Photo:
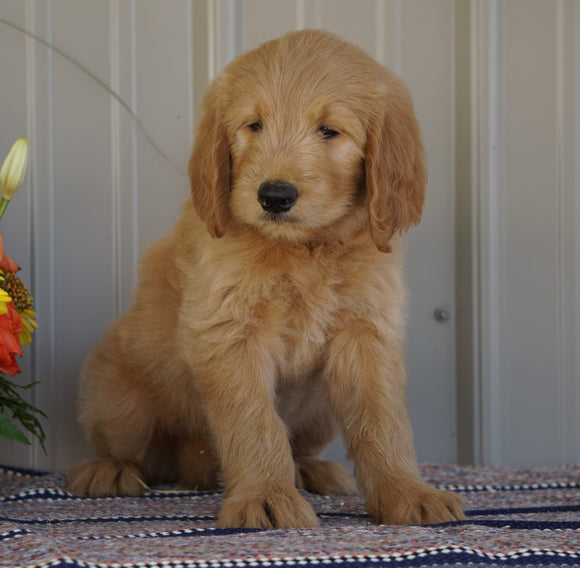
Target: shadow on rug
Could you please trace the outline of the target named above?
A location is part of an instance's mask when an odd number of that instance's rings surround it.
[[[568,566],[580,565],[580,465],[551,468],[517,469],[494,467],[422,466],[424,479],[435,485],[461,493],[468,504],[466,521],[419,527],[379,526],[370,524],[361,497],[327,497],[305,494],[321,520],[319,529],[272,531],[215,528],[215,520],[224,495],[216,492],[173,492],[153,491],[137,498],[115,498],[93,499],[73,497],[64,490],[65,473],[43,474],[0,467],[0,567],[114,567],[139,568],[152,567],[236,568],[305,566],[330,567],[415,566],[453,564],[490,565],[545,565]]]

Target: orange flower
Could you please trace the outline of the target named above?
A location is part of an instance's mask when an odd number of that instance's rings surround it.
[[[13,375],[22,372],[16,360],[16,355],[22,356],[22,351],[19,339],[19,335],[23,328],[22,321],[12,301],[4,304],[7,309],[6,313],[0,315],[0,371]]]
[[[2,236],[0,232],[0,269],[5,270],[3,271],[8,272],[17,273],[20,268],[9,256],[4,254],[3,241]]]

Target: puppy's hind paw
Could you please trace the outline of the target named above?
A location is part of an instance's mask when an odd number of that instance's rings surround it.
[[[302,457],[296,458],[297,474],[297,487],[315,493],[323,495],[350,495],[356,493],[357,489],[349,473],[344,467],[337,463],[330,461],[326,461],[311,457]]]
[[[250,489],[240,494],[227,498],[224,502],[218,518],[218,527],[227,528],[255,528],[278,529],[313,527],[320,524],[311,506],[295,489],[278,486],[273,487],[268,485]]]
[[[68,476],[66,487],[68,491],[78,496],[102,497],[117,496],[136,496],[142,494],[146,489],[141,470],[137,465],[109,459],[86,461],[72,468]]]
[[[466,519],[463,510],[465,503],[461,497],[449,491],[438,490],[421,481],[407,481],[383,486],[381,490],[367,497],[366,508],[373,522],[381,524],[400,524],[404,525],[413,524],[419,525],[448,522]]]

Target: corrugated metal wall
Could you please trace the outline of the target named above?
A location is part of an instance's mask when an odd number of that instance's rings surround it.
[[[482,461],[492,463],[552,463],[580,460],[580,346],[580,2],[576,0],[473,0],[467,2],[448,0],[173,0],[161,3],[150,0],[3,0],[0,6],[0,153],[3,157],[15,137],[27,135],[31,143],[30,173],[0,226],[7,252],[23,266],[23,278],[34,290],[40,328],[24,359],[22,380],[43,380],[33,398],[49,414],[47,453],[0,441],[0,462],[39,468],[64,468],[89,452],[74,417],[77,375],[82,361],[107,324],[128,305],[140,249],[168,229],[188,191],[185,172],[197,105],[206,83],[235,55],[294,28],[317,27],[330,29],[358,44],[403,76],[413,94],[427,149],[430,177],[424,223],[409,236],[408,273],[411,292],[409,337],[409,399],[420,459],[435,461]],[[432,312],[442,305],[452,313],[450,322],[437,323]]]

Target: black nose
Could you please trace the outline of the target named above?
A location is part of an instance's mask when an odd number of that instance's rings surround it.
[[[267,212],[276,213],[281,213],[289,211],[294,205],[298,198],[298,191],[295,186],[288,182],[277,180],[268,180],[261,184],[258,191],[258,200],[263,209]]]

